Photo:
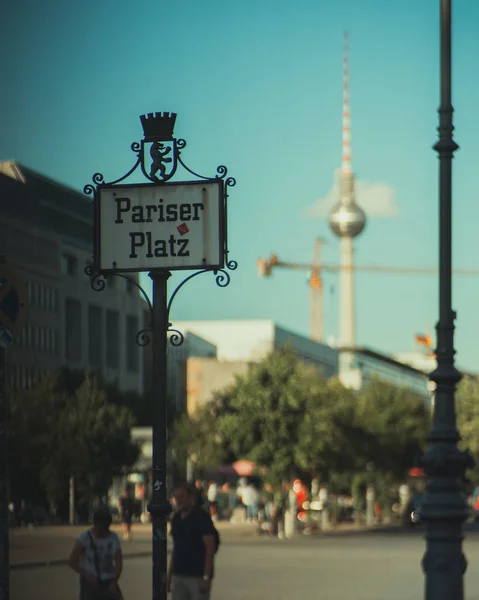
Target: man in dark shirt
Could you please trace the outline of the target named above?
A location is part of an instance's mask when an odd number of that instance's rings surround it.
[[[196,504],[199,506],[203,507],[205,503],[205,493],[202,482],[200,479],[195,482],[195,486]]]
[[[171,532],[173,540],[173,548],[168,575],[168,589],[172,590],[173,600],[210,600],[211,584],[214,573],[214,557],[216,549],[215,529],[211,518],[204,509],[197,506],[195,490],[187,483],[177,485],[175,489],[175,496],[177,511],[171,522]]]
[[[120,515],[123,525],[123,539],[131,542],[131,526],[135,508],[134,504],[134,500],[131,496],[129,488],[125,488],[123,493],[123,497],[120,499],[119,504]]]

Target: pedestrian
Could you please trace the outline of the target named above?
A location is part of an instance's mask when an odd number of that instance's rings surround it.
[[[93,516],[93,526],[79,535],[72,550],[68,563],[69,567],[80,574],[80,593],[79,600],[124,600],[118,583],[122,570],[123,561],[119,538],[115,533],[110,531],[112,520],[110,512],[106,509],[98,509]]]
[[[274,495],[276,510],[275,518],[273,526],[273,535],[277,535],[282,540],[285,536],[285,520],[288,509],[291,509],[290,502],[290,494],[292,490],[291,485],[288,481],[283,481],[280,487],[276,490]]]
[[[172,600],[209,600],[214,572],[214,558],[218,542],[214,525],[211,518],[206,511],[196,504],[195,490],[187,483],[178,483],[175,490],[175,496],[177,510],[171,521],[171,533],[173,541],[173,545],[168,574],[168,590],[172,592]]]
[[[267,482],[264,486],[263,495],[263,501],[265,509],[265,517],[267,521],[272,522],[273,518],[274,508],[274,497],[273,488],[271,483]]]
[[[376,524],[380,524],[382,521],[382,506],[379,500],[375,502],[374,507],[375,520]]]
[[[242,498],[243,503],[246,507],[247,516],[247,520],[252,523],[258,521],[258,514],[260,498],[260,494],[257,488],[253,484],[252,482],[249,482],[247,486],[243,489]]]
[[[218,487],[216,482],[212,481],[209,484],[207,492],[207,497],[209,508],[210,515],[213,520],[217,520],[218,516]]]
[[[120,499],[119,504],[120,517],[122,521],[123,529],[123,539],[127,541],[131,541],[131,529],[132,521],[135,509],[134,500],[131,496],[128,488],[124,488],[123,497]]]
[[[205,503],[205,494],[203,484],[201,480],[196,480],[195,484],[195,488],[196,502],[197,506],[203,507]]]

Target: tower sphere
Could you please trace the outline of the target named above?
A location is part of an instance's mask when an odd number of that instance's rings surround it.
[[[341,202],[340,202],[334,206],[329,215],[329,225],[332,232],[339,237],[348,237],[353,238],[359,235],[364,230],[366,223],[366,215],[359,205],[354,202],[347,205]]]

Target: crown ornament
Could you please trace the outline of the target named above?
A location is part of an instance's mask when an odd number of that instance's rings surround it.
[[[173,132],[177,115],[177,113],[161,112],[154,113],[150,113],[140,116],[141,123],[143,128],[145,142],[167,141],[173,139]]]

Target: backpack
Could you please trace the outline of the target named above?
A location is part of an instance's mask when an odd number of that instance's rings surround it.
[[[216,544],[215,551],[215,555],[218,551],[221,543],[221,538],[219,533],[215,526],[213,524],[213,530],[214,530],[213,534],[215,539],[215,546]]]

